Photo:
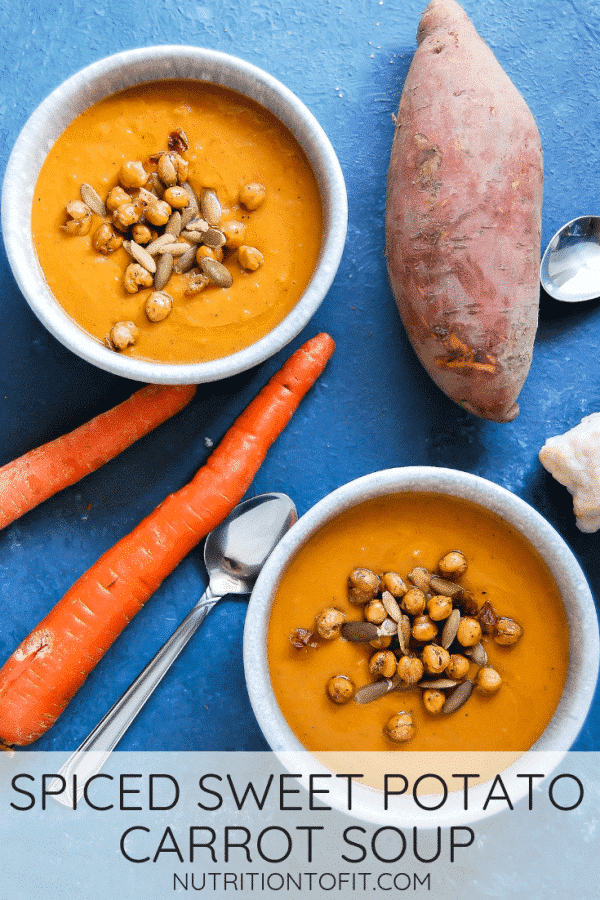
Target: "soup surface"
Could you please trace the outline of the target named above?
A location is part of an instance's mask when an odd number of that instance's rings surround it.
[[[507,522],[465,501],[431,494],[403,494],[371,500],[340,515],[311,538],[287,567],[274,600],[268,631],[268,658],[272,683],[281,712],[302,744],[311,751],[448,751],[525,751],[539,738],[553,716],[565,684],[569,658],[569,635],[566,614],[553,577],[537,552]],[[351,701],[339,706],[327,696],[326,683],[334,675],[345,674],[359,688],[374,681],[367,664],[375,649],[337,637],[332,640],[315,639],[316,647],[295,648],[288,637],[297,627],[315,630],[315,617],[326,607],[336,606],[351,620],[363,620],[362,608],[348,601],[348,574],[359,565],[378,572],[397,571],[404,577],[417,565],[434,571],[443,555],[458,548],[468,558],[468,571],[459,580],[473,595],[479,608],[488,600],[500,616],[511,617],[523,627],[523,635],[514,646],[499,646],[490,635],[482,638],[490,663],[503,677],[499,691],[488,697],[475,689],[463,707],[450,714],[431,714],[424,709],[420,689],[390,693],[364,706]],[[383,733],[388,719],[402,711],[411,712],[416,731],[407,743],[393,744]],[[471,663],[471,679],[478,668]]]
[[[267,110],[233,91],[208,84],[175,81],[144,84],[112,96],[89,108],[68,126],[49,152],[36,184],[32,215],[34,242],[45,278],[54,296],[74,321],[102,343],[116,322],[131,321],[141,330],[136,344],[118,352],[166,363],[200,362],[224,357],[247,347],[270,332],[292,309],[309,282],[318,258],[322,234],[322,207],[316,179],[299,144],[285,126]],[[90,183],[103,201],[118,182],[119,167],[127,161],[142,161],[146,167],[151,156],[166,148],[168,135],[179,128],[185,132],[190,145],[184,155],[189,164],[188,182],[198,192],[205,188],[215,190],[223,210],[222,220],[240,220],[245,226],[244,243],[261,251],[265,261],[255,272],[241,267],[235,252],[225,254],[223,262],[234,278],[230,288],[211,285],[194,296],[185,296],[185,275],[173,275],[165,288],[174,300],[171,314],[161,322],[149,322],[144,303],[153,288],[144,288],[132,294],[123,289],[123,274],[131,258],[123,247],[105,256],[93,249],[93,235],[104,220],[95,213],[89,234],[75,236],[64,233],[66,203],[80,199],[80,185]],[[267,191],[261,207],[250,211],[239,204],[239,191],[244,185],[259,182]]]

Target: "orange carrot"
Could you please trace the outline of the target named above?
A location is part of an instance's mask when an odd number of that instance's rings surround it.
[[[73,484],[112,459],[136,441],[181,410],[195,395],[196,385],[147,385],[120,404],[72,431],[29,452],[0,468],[0,530],[59,491]]]
[[[51,726],[120,632],[183,557],[210,531],[223,520],[246,493],[269,448],[287,424],[301,400],[323,370],[335,347],[331,336],[321,333],[297,350],[247,407],[191,482],[167,498],[127,536],[105,553],[72,587],[31,634],[20,645],[0,671],[0,738],[7,744],[25,745],[39,737]]]

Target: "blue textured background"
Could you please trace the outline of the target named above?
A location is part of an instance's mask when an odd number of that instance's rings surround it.
[[[416,29],[425,0],[251,0],[215,0],[209,4],[170,0],[78,3],[73,0],[0,0],[0,121],[2,173],[17,134],[38,103],[63,80],[87,64],[119,50],[162,43],[194,44],[232,53],[266,69],[295,92],[319,119],[339,156],[348,188],[350,216],[347,246],[337,278],[318,314],[293,346],[322,329],[332,333],[338,349],[323,378],[302,405],[255,480],[252,491],[283,490],[293,495],[301,514],[330,490],[357,476],[385,467],[420,464],[456,467],[487,477],[521,496],[547,517],[572,547],[599,597],[598,535],[582,535],[575,527],[570,495],[544,472],[536,456],[546,438],[575,425],[584,415],[600,410],[599,302],[568,307],[542,296],[540,324],[531,374],[520,397],[521,414],[513,424],[497,425],[476,419],[445,398],[420,368],[403,332],[387,282],[382,249],[385,182],[395,110],[414,48]],[[201,388],[192,406],[114,461],[0,533],[0,659],[4,659],[83,571],[167,495],[187,481],[207,457],[206,436],[216,443],[233,420],[288,355],[290,349],[245,375]],[[464,7],[530,105],[541,131],[546,166],[543,247],[561,224],[578,215],[600,212],[598,193],[600,110],[597,73],[600,69],[600,8],[584,0],[464,0]],[[138,385],[98,371],[66,350],[40,326],[17,289],[2,249],[0,253],[1,281],[0,464],[76,426],[128,396]],[[245,602],[227,599],[215,610],[123,740],[120,749],[266,749],[247,699],[240,656]],[[55,727],[35,745],[37,749],[73,749],[147,662],[201,593],[205,580],[200,548],[180,565],[103,659]],[[575,748],[599,748],[600,714],[596,703]]]

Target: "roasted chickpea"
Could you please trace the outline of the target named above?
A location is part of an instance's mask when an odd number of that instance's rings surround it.
[[[387,618],[387,612],[381,600],[375,598],[367,603],[364,609],[364,616],[366,620],[374,624],[379,625]]]
[[[128,161],[121,166],[118,177],[119,181],[123,188],[139,188],[144,186],[148,182],[149,173],[145,170],[142,161]]]
[[[444,671],[450,660],[450,655],[447,650],[435,644],[429,644],[423,648],[422,656],[422,660],[424,668],[429,674],[438,674]]]
[[[64,232],[72,236],[82,236],[87,234],[90,230],[92,222],[92,211],[83,201],[75,200],[66,204],[66,211],[69,218],[63,227]]]
[[[432,575],[426,567],[415,567],[407,576],[410,582],[416,587],[424,592],[428,592]]]
[[[452,611],[453,607],[452,600],[449,598],[442,595],[434,595],[427,603],[428,616],[434,621],[440,621],[448,618]]]
[[[331,700],[338,704],[343,704],[348,702],[354,696],[356,688],[351,679],[344,675],[335,675],[330,678],[327,683],[327,692]]]
[[[145,304],[145,309],[148,319],[153,322],[160,322],[167,318],[171,312],[173,305],[173,298],[166,291],[153,291],[148,297]]]
[[[255,210],[261,205],[265,198],[266,194],[266,190],[265,186],[257,182],[252,182],[243,186],[239,193],[239,202],[247,209],[251,211]]]
[[[407,591],[407,592],[402,599],[401,604],[402,608],[409,614],[415,616],[420,616],[424,611],[426,604],[426,598],[424,592],[418,588],[414,587]]]
[[[123,239],[121,235],[116,233],[112,226],[107,223],[103,223],[95,232],[92,239],[92,244],[95,249],[102,254],[107,255],[118,249],[123,243]]]
[[[132,225],[138,222],[142,214],[142,210],[139,205],[133,202],[121,204],[112,214],[112,220],[114,225],[121,231],[126,231]]]
[[[150,287],[153,283],[153,277],[144,267],[137,263],[130,263],[126,269],[123,278],[123,283],[125,290],[129,293],[136,293],[142,287]]]
[[[442,691],[431,689],[423,691],[423,697],[422,697],[425,708],[430,714],[436,715],[440,713],[446,700],[446,697]]]
[[[446,667],[446,673],[448,677],[456,680],[460,680],[466,676],[469,670],[470,664],[469,660],[464,656],[460,654],[451,654],[449,661]]]
[[[338,609],[333,607],[328,607],[321,611],[316,617],[316,629],[319,636],[327,640],[330,640],[339,636],[342,624],[347,620],[346,615]]]
[[[241,267],[250,271],[256,271],[264,262],[264,256],[257,248],[244,245],[238,247],[237,253],[238,261]]]
[[[438,630],[434,622],[426,615],[414,617],[412,625],[412,635],[417,641],[422,642],[431,641],[436,637]]]
[[[394,572],[385,572],[382,577],[382,581],[383,589],[388,591],[397,599],[403,597],[408,590],[408,588],[404,581],[398,573]]]
[[[422,661],[416,657],[402,656],[398,662],[397,667],[397,673],[404,683],[411,685],[416,684],[423,678],[424,669]]]
[[[476,618],[466,616],[461,619],[458,628],[456,638],[461,645],[465,647],[472,647],[480,642],[482,635],[481,625]]]
[[[156,200],[156,203],[148,204],[145,209],[145,216],[148,221],[155,226],[165,225],[168,221],[172,211],[170,206],[165,200]]]
[[[173,209],[182,209],[188,206],[190,201],[190,196],[185,189],[179,186],[173,186],[167,188],[164,193],[163,198]]]
[[[438,569],[441,575],[446,578],[459,578],[467,571],[468,565],[465,555],[460,551],[450,551],[442,557],[438,564]]]
[[[491,695],[498,691],[502,683],[502,679],[499,673],[493,667],[483,667],[479,669],[475,678],[475,685],[482,694]]]
[[[369,661],[369,669],[372,675],[390,678],[396,673],[397,661],[393,652],[388,650],[384,650],[375,653]]]
[[[210,282],[207,276],[202,273],[194,272],[190,272],[186,277],[184,291],[185,296],[194,296],[201,292]]]
[[[403,743],[409,741],[414,737],[415,731],[415,727],[412,720],[412,714],[402,711],[391,717],[386,724],[384,728],[384,734],[392,741],[398,743]]]
[[[500,617],[494,630],[493,638],[499,645],[508,646],[517,643],[523,633],[523,629],[518,623],[511,619],[506,617]]]
[[[132,321],[123,321],[115,324],[112,328],[109,334],[109,340],[114,349],[118,350],[122,350],[135,344],[139,336],[139,330]]]
[[[372,600],[379,591],[381,584],[379,576],[367,568],[361,567],[357,567],[349,574],[349,598],[351,602],[359,604],[364,604]]]
[[[141,245],[148,244],[152,239],[152,231],[145,225],[137,223],[132,227],[132,237],[135,242]]]
[[[220,228],[226,239],[226,246],[231,249],[237,249],[242,246],[246,227],[244,223],[232,220],[221,224]]]
[[[110,212],[114,212],[121,205],[131,202],[131,197],[119,184],[108,193],[105,205]]]

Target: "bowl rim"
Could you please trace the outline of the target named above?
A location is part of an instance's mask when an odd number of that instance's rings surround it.
[[[208,48],[167,44],[122,51],[86,66],[58,86],[38,105],[21,130],[8,161],[2,190],[1,219],[8,260],[19,289],[39,320],[57,340],[81,358],[106,371],[137,381],[178,384],[211,382],[243,372],[268,359],[293,340],[308,323],[324,299],[338,270],[345,244],[348,216],[347,194],[342,169],[327,135],[313,114],[291,90],[267,72],[238,57]],[[250,346],[221,359],[197,363],[171,364],[127,357],[110,350],[75,323],[60,306],[45,282],[33,245],[30,223],[32,202],[37,177],[48,152],[65,127],[84,110],[103,98],[137,84],[165,80],[209,81],[242,93],[269,109],[292,132],[306,154],[318,182],[323,212],[323,238],[319,257],[310,282],[292,310],[273,330]],[[194,76],[181,74],[193,68]]]
[[[324,525],[358,503],[381,496],[408,492],[437,493],[471,501],[498,515],[518,530],[544,558],[558,585],[568,618],[570,637],[570,659],[565,689],[552,719],[536,743],[501,773],[514,777],[526,772],[545,771],[546,775],[560,763],[575,740],[591,706],[598,678],[600,649],[597,614],[592,594],[584,574],[569,546],[545,518],[526,502],[500,485],[476,475],[459,470],[425,466],[410,466],[374,472],[344,484],[323,498],[304,514],[279,543],[263,567],[251,596],[244,629],[243,654],[246,683],[251,704],[259,725],[272,750],[287,769],[304,774],[329,771],[311,752],[306,750],[292,731],[279,708],[271,685],[266,644],[270,611],[273,598],[285,569],[300,548]],[[380,824],[390,824],[390,813],[382,813],[377,791],[360,784],[353,791],[353,808],[348,812],[346,791],[341,783],[338,790],[334,785],[327,801],[336,809],[365,820]],[[490,787],[487,782],[471,790],[475,806],[464,811],[460,791],[436,816],[435,826],[463,824],[496,814],[497,810],[478,808],[477,800],[484,800]],[[399,805],[398,814],[403,824],[432,828],[431,814],[423,813],[406,802]],[[525,798],[528,789],[524,777],[510,797],[514,800]],[[544,757],[548,768],[531,770],[532,757]]]

